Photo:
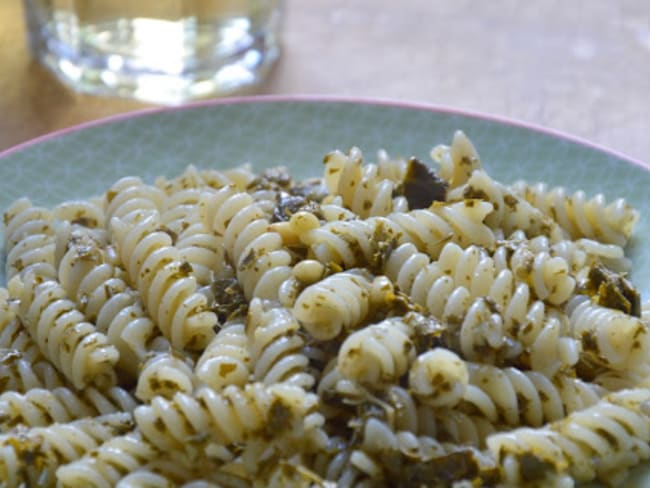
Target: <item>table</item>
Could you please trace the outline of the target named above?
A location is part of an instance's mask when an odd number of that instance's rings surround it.
[[[506,116],[570,133],[650,164],[650,5],[644,0],[541,0],[533,3],[523,0],[494,0],[486,3],[476,0],[400,0],[287,0],[283,56],[268,80],[257,92],[267,94],[321,94],[372,97],[423,102]],[[60,84],[31,58],[26,46],[21,1],[3,0],[0,8],[0,150],[43,134],[90,120],[145,107],[143,103],[75,94]]]

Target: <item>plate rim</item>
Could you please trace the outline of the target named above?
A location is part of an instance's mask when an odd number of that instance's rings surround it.
[[[52,140],[91,128],[103,126],[157,114],[223,106],[264,104],[269,103],[306,103],[310,104],[331,103],[385,107],[392,107],[410,110],[416,110],[439,114],[461,116],[521,129],[566,141],[582,147],[600,152],[630,164],[643,171],[650,172],[650,159],[646,162],[628,155],[622,152],[573,134],[539,124],[497,114],[433,103],[389,98],[336,95],[289,95],[265,94],[263,95],[251,95],[195,101],[180,105],[150,107],[128,111],[84,122],[52,131],[16,144],[0,151],[0,160]]]

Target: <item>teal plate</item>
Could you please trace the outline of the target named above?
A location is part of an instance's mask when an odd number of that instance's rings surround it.
[[[633,280],[645,296],[650,296],[650,274],[643,271],[650,269],[650,248],[643,243],[650,242],[650,201],[647,196],[650,185],[650,168],[623,156],[568,136],[498,118],[427,106],[390,102],[300,97],[252,97],[202,103],[182,108],[147,111],[124,115],[52,134],[0,153],[0,208],[5,208],[18,197],[27,196],[36,204],[52,205],[68,199],[89,197],[103,192],[113,182],[124,175],[139,175],[150,181],[157,175],[175,176],[191,163],[199,167],[226,168],[249,162],[256,168],[285,165],[298,177],[321,175],[323,155],[334,148],[345,150],[357,144],[369,160],[374,160],[377,149],[384,148],[393,156],[416,156],[428,162],[430,149],[438,143],[449,143],[455,130],[462,129],[477,147],[484,166],[491,175],[507,183],[520,179],[564,186],[571,191],[582,189],[589,195],[603,193],[609,201],[622,196],[642,213],[628,251],[634,263]]]
[[[520,179],[564,186],[571,192],[581,189],[589,195],[602,194],[610,201],[621,196],[642,213],[627,251],[633,262],[632,279],[647,300],[650,294],[650,230],[649,167],[616,153],[569,136],[499,118],[428,106],[382,101],[300,97],[252,97],[201,103],[181,108],[153,110],[119,116],[49,135],[0,153],[0,207],[5,208],[18,197],[27,196],[36,204],[51,205],[70,199],[84,198],[99,194],[121,176],[138,175],[151,182],[157,175],[176,176],[190,163],[198,167],[227,168],[249,162],[256,168],[284,165],[297,177],[321,175],[323,155],[334,148],[345,150],[357,144],[369,160],[374,160],[377,149],[384,148],[393,156],[416,156],[428,162],[430,149],[438,143],[449,143],[455,130],[462,129],[477,147],[484,166],[492,176],[506,183]],[[650,470],[640,470],[635,477],[639,487],[650,484]]]

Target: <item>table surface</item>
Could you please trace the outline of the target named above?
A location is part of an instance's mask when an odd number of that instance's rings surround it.
[[[375,97],[428,103],[500,115],[533,123],[576,135],[650,164],[650,4],[645,0],[542,0],[535,2],[520,0],[456,0],[452,2],[442,0],[287,0],[282,58],[258,94],[318,94]],[[55,130],[148,106],[138,102],[76,94],[61,85],[30,57],[26,44],[21,1],[2,0],[0,10],[0,150]]]

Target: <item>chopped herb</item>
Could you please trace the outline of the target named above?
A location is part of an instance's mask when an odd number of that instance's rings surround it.
[[[597,304],[605,307],[619,310],[639,318],[641,314],[641,301],[640,294],[629,281],[620,274],[612,271],[600,264],[596,264],[590,270],[586,281],[582,287],[584,293],[594,298]]]
[[[428,208],[434,201],[445,201],[448,184],[429,168],[417,159],[413,157],[409,159],[404,180],[396,190],[398,195],[401,194],[406,198],[410,209],[417,209]]]
[[[212,305],[212,309],[216,314],[221,324],[236,317],[245,316],[248,309],[248,303],[245,297],[242,289],[238,281],[233,278],[228,279],[218,279],[212,282],[211,287],[215,300]]]

